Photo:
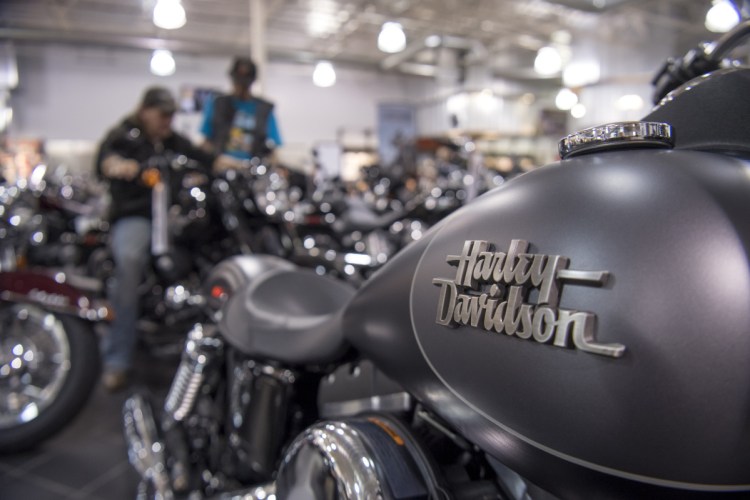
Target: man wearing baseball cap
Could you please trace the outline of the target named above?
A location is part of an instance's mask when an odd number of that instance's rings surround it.
[[[125,118],[107,134],[100,147],[96,162],[97,172],[109,181],[111,197],[110,219],[111,223],[111,247],[115,263],[116,284],[111,301],[116,315],[103,346],[104,369],[103,382],[108,390],[113,391],[126,387],[136,342],[136,322],[139,316],[139,299],[137,290],[150,258],[151,230],[151,189],[139,179],[141,165],[150,159],[166,152],[176,155],[183,155],[210,169],[236,168],[239,162],[224,155],[214,155],[194,146],[189,139],[172,130],[172,120],[177,107],[172,93],[164,87],[151,87],[145,91],[135,112]]]

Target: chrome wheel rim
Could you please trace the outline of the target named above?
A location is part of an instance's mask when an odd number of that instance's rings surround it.
[[[0,430],[30,422],[39,417],[57,398],[68,376],[71,367],[70,358],[70,345],[63,324],[55,315],[33,306],[20,304],[0,309]]]

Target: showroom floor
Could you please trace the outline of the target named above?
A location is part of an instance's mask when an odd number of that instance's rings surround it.
[[[128,396],[135,390],[147,390],[153,394],[162,395],[167,391],[178,360],[154,360],[143,354],[139,360],[131,389],[110,395],[99,385],[84,409],[63,431],[33,451],[0,457],[0,499],[5,500],[56,500],[60,499],[113,500],[133,500],[136,496],[138,476],[128,462],[121,424],[121,408]]]

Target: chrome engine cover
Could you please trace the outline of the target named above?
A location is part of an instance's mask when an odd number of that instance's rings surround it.
[[[374,415],[350,419],[321,422],[310,427],[297,437],[285,454],[275,485],[277,497],[289,500],[316,499],[342,499],[351,500],[407,498],[425,498],[442,499],[450,497],[435,480],[428,460],[407,430],[393,419],[383,415]]]

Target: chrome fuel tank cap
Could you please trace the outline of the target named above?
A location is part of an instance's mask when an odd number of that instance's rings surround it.
[[[658,122],[617,122],[600,126],[593,127],[568,135],[560,141],[558,148],[561,159],[565,159],[583,153],[604,149],[630,147],[659,147],[672,148],[674,144],[674,134],[672,126],[666,123]]]

